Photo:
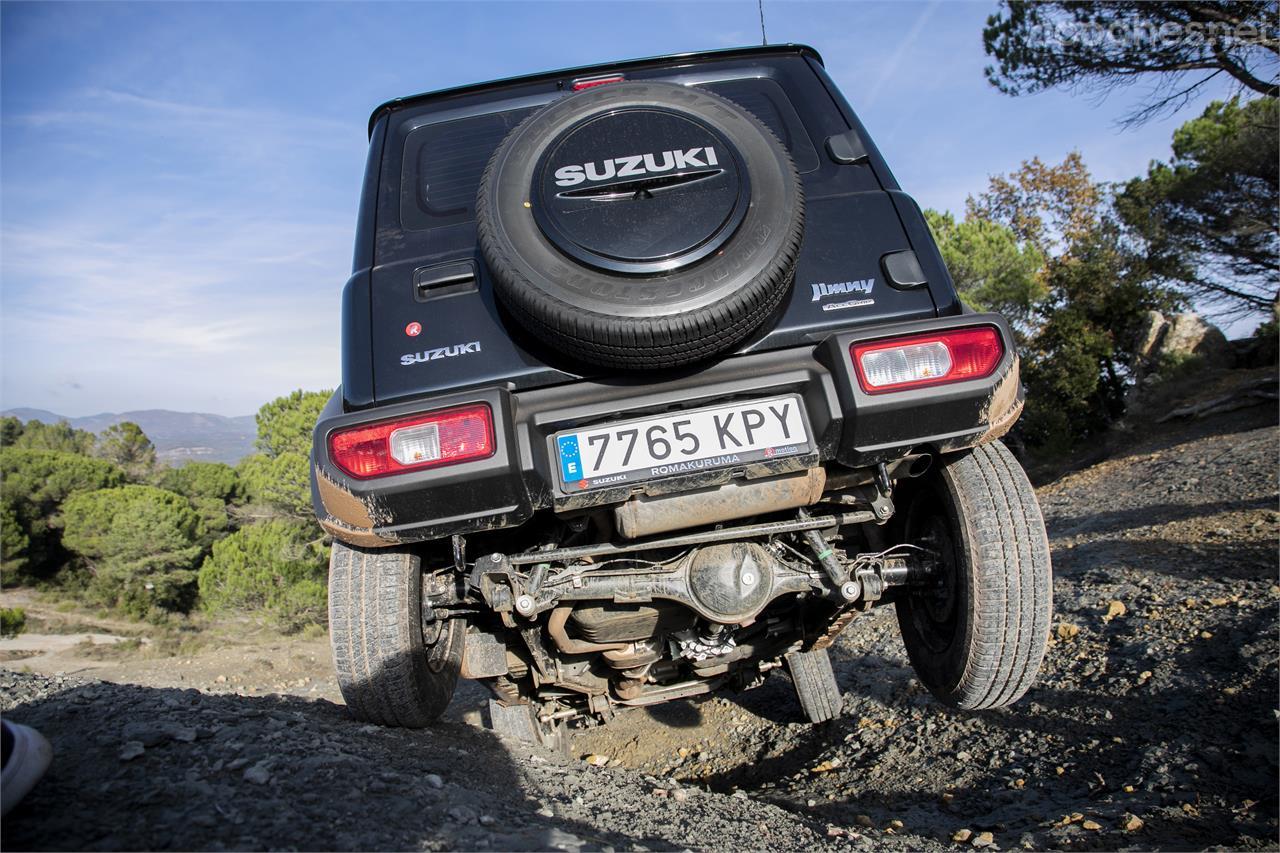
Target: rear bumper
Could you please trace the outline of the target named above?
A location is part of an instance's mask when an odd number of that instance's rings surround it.
[[[892,460],[922,448],[941,454],[997,439],[1015,423],[1023,404],[1018,361],[1006,322],[994,313],[968,315],[889,325],[836,334],[818,344],[730,358],[716,365],[651,382],[623,379],[610,382],[585,381],[515,392],[505,388],[482,388],[349,413],[342,412],[341,392],[335,394],[317,422],[313,443],[312,498],[318,521],[334,536],[351,544],[376,547],[521,525],[541,508],[568,512],[624,502],[632,493],[664,494],[806,469],[827,462],[855,468]],[[552,436],[559,431],[638,416],[789,393],[800,395],[816,450],[803,455],[589,491],[564,490],[557,479]],[[338,429],[473,403],[488,403],[494,414],[497,450],[489,459],[368,480],[351,479],[329,460],[327,436]],[[1005,353],[994,374],[982,380],[869,396],[858,385],[849,356],[849,346],[858,341],[978,325],[996,326],[1005,342]]]

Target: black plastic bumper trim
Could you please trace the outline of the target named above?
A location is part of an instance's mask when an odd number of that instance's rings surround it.
[[[898,458],[922,446],[941,453],[973,445],[990,434],[992,401],[1018,364],[1008,326],[997,314],[970,314],[875,327],[834,335],[820,344],[730,358],[712,366],[650,380],[582,381],[522,391],[492,388],[442,395],[362,411],[342,412],[341,388],[320,417],[313,439],[313,505],[320,521],[342,539],[349,528],[376,536],[381,544],[417,541],[520,525],[540,509],[573,512],[620,503],[636,491],[659,494],[710,487],[738,478],[770,476],[832,462],[856,468]],[[816,450],[807,455],[582,492],[566,492],[557,486],[551,440],[556,431],[727,402],[787,394],[801,395]],[[488,459],[368,480],[346,477],[327,457],[327,439],[332,430],[470,403],[488,403],[494,412],[496,453]],[[995,326],[1001,333],[1007,351],[993,375],[983,379],[872,396],[859,389],[848,352],[854,342],[975,325]],[[322,476],[333,506],[328,506],[314,482]]]

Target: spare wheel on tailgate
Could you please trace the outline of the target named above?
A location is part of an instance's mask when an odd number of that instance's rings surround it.
[[[762,324],[790,288],[803,230],[803,196],[798,174],[786,150],[766,127],[734,103],[703,90],[666,83],[627,82],[595,87],[552,103],[517,126],[495,152],[486,169],[477,198],[479,242],[500,300],[525,328],[546,343],[584,361],[611,368],[634,369],[673,367],[705,359],[736,345]]]

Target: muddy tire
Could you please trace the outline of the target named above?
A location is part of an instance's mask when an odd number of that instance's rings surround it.
[[[567,725],[562,720],[552,724],[545,724],[537,719],[535,706],[528,704],[505,705],[495,700],[489,700],[490,728],[501,736],[527,743],[537,743],[568,756],[570,747],[570,738]]]
[[[457,619],[423,624],[423,576],[417,555],[388,549],[366,550],[335,542],[332,547],[329,578],[329,616],[330,636],[339,685],[346,704],[357,719],[382,725],[416,728],[430,724],[442,714],[452,698],[460,671],[464,647],[465,623]]]
[[[936,582],[908,589],[895,606],[908,656],[920,680],[942,703],[969,710],[1008,706],[1025,694],[1037,675],[1045,651],[1052,611],[1052,576],[1048,542],[1039,506],[1023,469],[1001,443],[994,442],[949,458],[909,499],[902,540],[935,551],[938,560]]]
[[[842,696],[835,677],[828,650],[821,649],[816,651],[790,653],[785,658],[800,703],[806,717],[812,723],[824,722],[838,717],[842,707]]]

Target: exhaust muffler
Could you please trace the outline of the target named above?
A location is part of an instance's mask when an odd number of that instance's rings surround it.
[[[674,495],[633,497],[614,510],[615,525],[620,535],[630,539],[742,518],[765,513],[808,506],[818,502],[822,497],[826,480],[823,468],[813,468],[803,472],[765,479],[746,481],[736,480],[718,487]]]

